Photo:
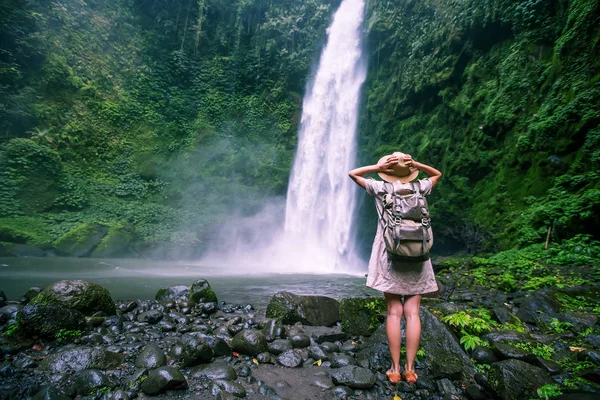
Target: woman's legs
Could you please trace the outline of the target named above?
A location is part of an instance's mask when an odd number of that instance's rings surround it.
[[[415,295],[413,296],[405,296],[404,307],[403,311],[406,322],[406,352],[407,362],[405,368],[408,371],[414,371],[414,364],[420,341],[421,331],[421,323],[419,314],[421,295]]]
[[[403,306],[401,300],[401,296],[399,295],[388,293],[383,293],[386,300],[387,306],[386,332],[388,340],[392,364],[391,369],[387,372],[400,373],[400,367],[401,337],[402,339],[401,330],[401,320],[403,313]]]

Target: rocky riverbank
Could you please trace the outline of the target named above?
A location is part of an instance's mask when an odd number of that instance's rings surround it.
[[[219,300],[207,281],[202,279],[189,286],[174,286],[159,289],[154,300],[113,301],[107,290],[86,281],[61,281],[44,288],[30,288],[21,299],[9,301],[0,294],[0,378],[0,399],[128,399],[139,398],[222,399],[392,399],[396,395],[405,400],[428,399],[497,399],[515,400],[551,397],[560,393],[563,400],[586,400],[600,397],[600,330],[596,303],[600,296],[598,285],[563,289],[553,288],[527,293],[508,293],[456,288],[456,281],[446,280],[447,292],[437,299],[424,299],[421,313],[423,336],[417,364],[419,383],[391,385],[383,374],[390,364],[384,324],[385,307],[381,299],[372,298],[336,300],[320,296],[299,296],[283,292],[273,296],[266,310],[255,310],[252,305],[233,305]]]

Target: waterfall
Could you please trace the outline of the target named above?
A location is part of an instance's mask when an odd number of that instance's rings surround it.
[[[366,68],[362,59],[361,32],[364,13],[364,0],[343,0],[328,30],[327,42],[322,52],[317,72],[308,87],[304,99],[297,152],[292,169],[286,203],[285,226],[285,236],[287,244],[294,243],[295,253],[310,259],[314,269],[328,269],[346,265],[353,252],[352,221],[355,213],[356,193],[355,184],[347,177],[347,172],[355,166],[357,121],[358,117],[360,88],[366,77]]]

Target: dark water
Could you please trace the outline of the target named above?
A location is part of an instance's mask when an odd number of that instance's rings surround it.
[[[16,300],[31,286],[44,286],[63,279],[82,279],[96,283],[106,288],[115,300],[140,299],[153,299],[159,288],[172,285],[190,285],[197,279],[206,278],[217,294],[219,301],[236,304],[253,304],[256,308],[264,310],[271,296],[278,291],[287,291],[301,295],[323,295],[338,299],[366,294],[378,296],[379,292],[366,288],[364,274],[280,274],[249,268],[245,270],[233,267],[196,265],[192,263],[127,259],[32,258],[0,258],[0,290],[4,291],[9,299]]]

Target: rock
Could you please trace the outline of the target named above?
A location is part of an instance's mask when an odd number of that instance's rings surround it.
[[[277,358],[277,362],[281,365],[290,368],[295,368],[301,366],[303,361],[301,356],[293,350],[288,350],[280,354]]]
[[[551,360],[547,360],[539,356],[535,358],[535,364],[547,372],[552,375],[554,375],[558,373],[562,370],[562,367],[557,363]]]
[[[387,307],[384,298],[352,298],[348,299],[342,299],[340,303],[340,320],[343,331],[353,336],[369,336],[384,320]]]
[[[172,345],[168,354],[171,359],[176,362],[182,367],[189,367],[203,363],[210,362],[213,356],[213,351],[208,344],[203,340],[191,337],[186,337]]]
[[[548,323],[551,318],[557,318],[559,315],[559,311],[561,307],[560,303],[547,293],[543,291],[539,291],[532,293],[522,301],[518,310],[515,314],[521,321],[532,324],[538,324],[538,322]]]
[[[2,291],[0,291],[0,308],[6,306],[7,300],[7,298],[4,292]]]
[[[82,395],[88,395],[92,393],[96,393],[98,389],[109,386],[109,382],[107,378],[103,372],[96,370],[86,370],[78,372],[75,376],[75,389],[77,394]]]
[[[327,342],[342,341],[348,339],[348,334],[342,331],[341,326],[334,326],[330,327],[320,326],[305,326],[303,328],[305,333],[315,341],[316,343],[321,344]]]
[[[218,302],[217,297],[214,291],[211,287],[209,283],[204,279],[199,279],[193,283],[190,289],[189,295],[189,299],[195,303]]]
[[[375,384],[376,376],[368,369],[355,366],[348,366],[332,370],[331,375],[333,382],[337,385],[344,385],[354,389],[370,389]]]
[[[105,396],[102,400],[129,400],[130,398],[128,394],[124,390],[120,389],[119,389],[112,392]]]
[[[143,312],[139,314],[138,313],[137,320],[139,322],[143,322],[151,324],[156,324],[160,321],[161,321],[164,316],[164,315],[161,311],[157,310],[148,310],[150,311]]]
[[[107,258],[123,256],[129,254],[129,247],[131,243],[136,237],[135,231],[125,224],[115,226],[111,226],[108,231],[91,253],[90,257],[101,258]]]
[[[445,396],[448,395],[460,395],[460,391],[456,388],[452,382],[452,381],[447,378],[444,378],[437,381],[437,386],[438,390],[441,394]]]
[[[559,400],[597,400],[598,398],[598,393],[589,393],[585,392],[587,393],[572,393],[564,394],[558,397],[552,399]]]
[[[199,339],[201,339],[209,345],[213,352],[215,357],[226,356],[232,356],[232,349],[230,345],[223,339],[207,335],[200,332],[190,332],[189,335]]]
[[[16,336],[8,335],[0,335],[0,354],[16,354],[23,350],[27,349],[34,345],[34,340],[30,338],[24,337],[20,335],[14,335]]]
[[[487,397],[483,389],[480,385],[476,384],[470,384],[472,385],[468,385],[465,389],[465,392],[468,398],[472,400],[483,400],[487,398]]]
[[[109,292],[105,289],[97,284],[81,280],[62,280],[51,285],[42,290],[39,295],[32,300],[31,304],[36,305],[49,305],[60,306],[77,310],[81,312],[85,315],[90,315],[98,311],[102,311],[107,315],[112,315],[116,313],[116,308]]]
[[[314,345],[309,347],[308,352],[308,356],[314,360],[329,361],[329,354],[323,351],[323,349],[317,345]]]
[[[501,324],[518,323],[518,318],[514,315],[513,315],[511,311],[507,306],[503,305],[493,307],[493,314],[495,317]]]
[[[302,332],[296,332],[289,335],[288,334],[288,338],[294,349],[295,348],[304,348],[309,346],[311,342],[309,336]]]
[[[164,366],[150,372],[147,379],[141,384],[141,389],[145,394],[152,395],[156,395],[167,390],[184,390],[188,388],[187,382],[184,376],[176,369],[168,366]]]
[[[269,319],[263,329],[263,333],[265,334],[267,341],[271,342],[276,339],[283,338],[285,333],[285,329],[281,319]]]
[[[43,288],[35,286],[36,287],[30,287],[24,294],[21,301],[22,304],[27,304],[33,299],[39,295],[39,294],[43,289]]]
[[[194,367],[190,371],[191,375],[195,378],[205,377],[211,380],[215,380],[219,379],[224,380],[235,380],[237,377],[235,370],[230,366],[221,361],[217,361],[215,362]]]
[[[561,315],[558,319],[561,321],[571,323],[575,332],[579,332],[588,328],[591,328],[598,323],[598,316],[592,314],[581,312],[568,312]]]
[[[337,386],[332,389],[331,392],[334,397],[334,398],[338,398],[342,400],[346,400],[354,395],[354,390],[348,387],[344,386]]]
[[[493,346],[494,353],[501,359],[514,359],[531,362],[536,358],[532,354],[520,348],[504,343],[495,343]]]
[[[72,347],[49,356],[41,362],[40,369],[47,370],[53,373],[64,373],[70,371],[80,371],[86,369],[96,369],[105,370],[117,367],[124,361],[120,354],[101,349],[84,347]]]
[[[339,303],[337,300],[323,296],[300,296],[287,292],[279,292],[272,297],[267,307],[266,314],[267,318],[281,318],[284,324],[292,324],[299,322],[308,325],[315,325],[330,326],[339,321]]]
[[[493,331],[484,335],[483,338],[487,341],[492,345],[497,343],[518,342],[532,342],[532,338],[528,335],[524,333],[519,332],[512,330],[500,330],[496,331]]]
[[[476,346],[473,350],[471,356],[477,363],[484,364],[490,364],[498,361],[492,350],[486,347],[480,346]]]
[[[432,372],[436,378],[447,378],[455,380],[472,381],[477,369],[452,332],[434,315],[424,307],[421,307],[420,313],[422,325],[422,333],[421,344],[425,352],[425,359],[431,366]]]
[[[591,345],[596,349],[600,349],[600,335],[598,334],[590,334],[585,337],[585,341]],[[1,314],[1,309],[0,312]]]
[[[246,397],[246,391],[243,386],[237,383],[226,380],[215,380],[212,382],[213,386],[211,390],[214,396],[218,395],[222,391],[233,395],[238,398]]]
[[[268,345],[268,348],[269,352],[275,355],[279,355],[287,350],[291,350],[293,348],[292,344],[289,340],[281,339],[277,339]]]
[[[42,257],[46,256],[46,251],[37,246],[29,245],[28,244],[10,243],[5,242],[0,244],[0,257]]]
[[[108,226],[89,223],[84,223],[60,237],[53,244],[56,249],[60,254],[68,256],[81,257],[88,256],[101,241],[104,236],[108,233]]]
[[[268,352],[263,352],[261,353],[260,353],[255,357],[257,361],[261,364],[269,363],[273,363],[272,355]]]
[[[145,347],[140,353],[137,357],[135,361],[135,366],[139,368],[145,368],[152,369],[164,366],[166,365],[166,357],[161,348],[156,344],[150,344]]]
[[[339,368],[351,365],[355,365],[355,359],[345,354],[335,353],[330,356],[331,367],[334,368]]]
[[[159,301],[178,300],[182,300],[184,301],[188,299],[190,291],[189,287],[181,285],[176,286],[171,286],[159,289],[155,296],[155,300]]]
[[[262,332],[255,330],[247,329],[237,334],[231,342],[232,349],[239,353],[251,356],[255,356],[260,353],[268,350],[268,344],[265,336]]]
[[[144,368],[141,368],[134,371],[125,381],[122,387],[130,392],[136,393],[140,391],[141,385],[145,379],[147,379],[148,374],[148,370]]]
[[[357,359],[367,360],[367,364],[370,369],[384,371],[388,369],[391,364],[385,325],[381,325],[365,342],[362,349],[358,352]]]
[[[85,318],[83,314],[76,310],[58,306],[47,306],[29,305],[22,308],[16,315],[16,320],[24,330],[30,334],[54,338],[56,333],[62,330],[68,330],[72,331],[81,330],[85,330],[86,326]]]
[[[36,393],[36,395],[32,397],[32,400],[70,400],[72,397],[67,396],[64,392],[57,388],[50,386],[48,386]]]
[[[533,398],[537,397],[537,389],[545,385],[554,383],[550,376],[542,369],[534,366],[522,361],[510,359],[492,364],[488,376],[488,381],[493,390],[500,395],[503,400],[519,400]]]

